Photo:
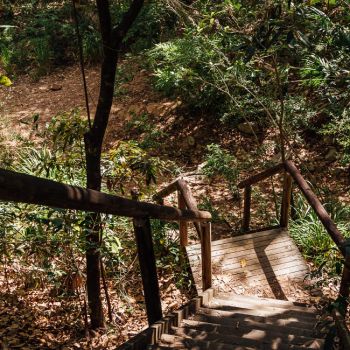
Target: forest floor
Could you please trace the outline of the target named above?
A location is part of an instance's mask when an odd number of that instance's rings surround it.
[[[186,176],[199,202],[204,198],[209,198],[211,205],[221,213],[222,220],[214,226],[215,238],[223,237],[233,230],[237,230],[242,212],[242,208],[222,179],[211,181],[197,174],[197,170],[204,160],[207,144],[218,143],[235,155],[238,161],[246,164],[240,175],[240,179],[259,170],[268,161],[278,163],[280,155],[275,153],[275,130],[266,130],[256,138],[240,132],[235,128],[225,125],[220,125],[217,120],[206,115],[194,115],[183,106],[180,100],[166,98],[152,88],[150,73],[133,65],[134,69],[125,83],[121,84],[113,105],[105,143],[105,149],[112,147],[117,141],[142,138],[144,132],[126,128],[126,124],[138,116],[145,115],[147,122],[165,135],[164,141],[154,152],[162,158],[176,162],[181,168],[183,173],[195,173]],[[106,349],[113,348],[141,330],[146,324],[146,317],[143,309],[141,287],[136,285],[127,302],[113,297],[113,286],[111,286],[113,305],[114,310],[125,310],[116,316],[115,325],[99,335],[91,338],[86,338],[84,334],[84,295],[60,300],[50,295],[50,290],[44,286],[30,290],[24,288],[25,282],[18,286],[18,281],[13,277],[20,272],[14,267],[8,271],[9,277],[0,276],[0,339],[6,336],[14,341],[8,345],[10,349]],[[24,76],[17,79],[10,89],[0,88],[0,139],[3,145],[11,150],[15,150],[20,140],[25,138],[36,142],[37,133],[33,127],[33,116],[39,115],[38,128],[42,127],[55,115],[77,108],[85,112],[83,91],[79,66],[75,66],[57,70],[35,82]],[[341,166],[337,159],[327,160],[326,156],[330,149],[334,147],[332,140],[320,140],[313,136],[307,135],[303,142],[293,142],[295,161],[303,166],[306,178],[324,188],[328,188],[329,192],[339,200],[345,203],[350,203],[349,188],[349,170]],[[172,310],[183,304],[186,300],[173,285],[168,285],[164,280],[163,294],[164,309]],[[95,67],[88,67],[86,72],[90,98],[92,116],[96,105],[99,84],[99,70]],[[271,189],[271,182],[260,185],[266,199],[273,200],[272,194],[267,194],[265,189]],[[335,292],[331,284],[327,293],[332,296]],[[253,225],[262,224],[253,217]],[[160,183],[169,181],[169,178],[160,179]],[[264,149],[263,157],[258,151]],[[276,192],[280,191],[280,187],[276,186]]]

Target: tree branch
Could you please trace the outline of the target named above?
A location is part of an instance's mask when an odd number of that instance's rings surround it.
[[[96,0],[97,7],[98,11],[98,15],[100,23],[100,29],[102,38],[104,45],[108,44],[109,45],[111,41],[112,25],[111,17],[110,12],[109,1],[107,0]]]
[[[133,0],[127,12],[124,14],[122,19],[119,25],[113,28],[112,33],[113,46],[114,48],[118,48],[118,47],[137,17],[144,3],[144,0]]]

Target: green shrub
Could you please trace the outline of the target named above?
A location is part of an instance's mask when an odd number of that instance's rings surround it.
[[[209,177],[217,176],[221,176],[227,180],[229,185],[230,190],[234,193],[237,191],[237,185],[238,177],[239,173],[236,158],[227,151],[223,149],[217,144],[211,144],[207,146],[207,151],[205,164],[203,168],[203,173]]]

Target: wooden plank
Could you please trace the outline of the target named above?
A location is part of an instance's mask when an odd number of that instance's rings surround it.
[[[306,264],[294,242],[288,234],[286,230],[274,230],[266,232],[251,234],[231,238],[213,242],[212,261],[213,275],[215,281],[215,276],[226,276],[227,284],[231,285],[234,284],[246,286],[250,288],[258,284],[263,288],[283,290],[283,284],[289,281],[301,281],[305,276],[308,271]],[[190,252],[189,259],[192,271],[197,287],[201,287],[198,282],[201,281],[201,258],[197,248],[188,247]]]
[[[181,248],[182,247],[186,247],[188,244],[188,226],[187,222],[181,221],[179,223],[180,243]],[[186,205],[183,197],[181,193],[179,191],[178,193],[178,208],[181,210],[186,209]]]
[[[250,244],[246,244],[238,247],[233,245],[227,247],[221,250],[217,250],[212,253],[212,257],[214,258],[218,256],[225,256],[230,255],[234,256],[239,253],[244,253],[247,255],[251,254],[254,252],[258,252],[266,250],[264,249],[273,250],[279,248],[288,247],[288,243],[291,247],[295,247],[291,243],[289,239],[285,238],[286,239],[282,240],[268,246],[269,241],[265,241],[255,245]],[[194,254],[189,256],[189,260],[191,260],[200,254]]]
[[[280,222],[281,227],[288,227],[290,209],[291,205],[292,184],[292,176],[287,173],[286,173],[284,178],[283,193],[281,209],[281,213]]]
[[[298,255],[292,256],[288,253],[283,256],[277,255],[272,256],[260,257],[255,256],[254,258],[246,259],[247,258],[241,259],[237,259],[223,260],[213,261],[213,268],[216,269],[221,268],[226,269],[241,269],[243,270],[250,269],[255,266],[261,266],[265,263],[274,266],[278,264],[286,263],[292,260],[293,261],[297,260],[304,264],[303,258]],[[200,264],[200,260],[197,264],[193,264],[192,271],[198,271]]]
[[[250,226],[251,208],[251,194],[252,190],[251,186],[246,186],[244,189],[244,200],[243,219],[242,228],[243,232],[249,231]]]
[[[232,279],[226,282],[228,287],[237,286],[241,286],[248,289],[254,288],[254,290],[267,290],[272,291],[274,288],[288,291],[289,286],[294,283],[302,283],[302,282],[306,274],[302,271],[297,271],[295,272],[290,272],[284,275],[280,275],[275,278],[268,277],[268,279],[256,280],[258,281],[250,280],[245,280],[245,281],[238,279]],[[222,282],[218,285],[215,284],[215,277],[213,282],[214,287],[222,289],[225,286],[222,286]],[[199,283],[194,284],[199,294],[201,291],[201,286]],[[221,281],[220,278],[218,281]]]
[[[317,313],[317,309],[314,307],[303,303],[274,299],[257,297],[253,296],[239,295],[232,293],[220,293],[220,295],[213,298],[208,305],[211,307],[215,308],[216,305],[229,306],[242,306],[254,309],[261,307],[264,309],[275,309],[275,308],[284,310],[289,311],[289,310],[297,312],[301,314],[309,314],[310,316],[315,317]]]
[[[284,164],[282,163],[277,165],[259,173],[250,177],[246,180],[242,181],[238,184],[238,188],[244,188],[247,186],[254,184],[274,175],[281,172],[284,168]]]
[[[242,272],[235,270],[228,271],[230,270],[225,271],[225,274],[229,275],[230,277],[234,277],[238,280],[250,282],[255,283],[262,280],[267,280],[273,277],[279,277],[293,273],[300,272],[300,276],[307,272],[307,269],[303,266],[298,265],[300,264],[295,264],[292,260],[290,264],[283,264],[279,266],[275,266],[271,271],[265,272],[263,270],[260,266],[255,269],[251,270]]]
[[[202,285],[203,291],[205,291],[210,288],[212,287],[212,270],[211,247],[211,223],[206,223],[208,224],[202,225]]]
[[[289,239],[288,235],[284,234],[277,237],[266,236],[264,237],[258,237],[253,239],[242,240],[239,242],[229,242],[221,244],[213,244],[212,251],[215,252],[223,252],[226,250],[230,251],[235,250],[249,249],[255,246],[263,245],[267,246],[269,244],[278,244]],[[192,249],[189,246],[187,249],[189,256],[198,255],[201,249]]]
[[[258,287],[262,287],[281,284],[280,285],[283,291],[283,284],[289,281],[302,281],[304,278],[307,271],[302,267],[296,266],[292,268],[290,267],[282,268],[273,272],[263,273],[262,272],[259,274],[255,272],[254,276],[248,276],[245,274],[232,274],[227,271],[223,273],[218,275],[215,273],[213,274],[218,276],[222,275],[228,277],[227,282],[230,286],[235,285],[240,285],[250,287],[254,286]],[[201,278],[199,273],[195,278],[197,288],[201,288],[200,282]]]
[[[305,268],[304,261],[299,257],[292,258],[286,258],[274,260],[264,259],[258,260],[248,265],[248,264],[244,267],[241,266],[240,262],[228,264],[219,265],[213,264],[213,270],[216,271],[220,270],[222,273],[226,272],[231,275],[238,274],[245,274],[258,273],[263,272],[264,268],[270,268],[277,272],[278,268],[291,266],[300,265]],[[191,270],[195,273],[199,271],[197,266]]]
[[[282,228],[278,228],[271,230],[265,231],[245,234],[219,240],[213,241],[212,244],[212,249],[215,249],[216,246],[219,245],[232,242],[238,242],[252,238],[256,240],[260,240],[260,237],[271,236],[278,236],[284,234],[284,233],[288,235],[288,231]],[[197,249],[200,250],[200,243],[187,247],[187,250],[189,254],[193,251]]]
[[[269,249],[267,254],[263,248],[256,250],[253,252],[248,252],[245,250],[220,255],[212,256],[213,263],[217,264],[218,262],[239,260],[244,259],[248,261],[252,259],[256,259],[260,256],[267,255],[272,259],[276,256],[289,256],[296,255],[300,256],[301,255],[298,249],[294,246],[290,246],[286,247],[282,244],[283,245],[278,245],[273,249]],[[195,256],[191,258],[190,262],[195,266],[200,260],[200,255]]]
[[[251,287],[262,288],[277,286],[283,290],[286,283],[288,286],[291,281],[296,282],[300,282],[304,279],[306,272],[305,270],[296,268],[292,270],[289,268],[284,270],[279,271],[278,274],[259,275],[255,277],[246,277],[243,279],[236,275],[231,276],[226,272],[224,275],[230,278],[229,282],[227,282],[229,286],[236,285],[251,288]],[[196,284],[195,284],[198,291],[201,291],[200,276],[195,278]],[[215,287],[215,281],[214,284]]]
[[[178,221],[182,220],[189,221],[209,221],[212,215],[208,212],[204,212],[187,210],[180,210],[172,207],[156,205],[151,203],[141,202],[88,189],[84,189],[80,187],[67,185],[54,181],[6,170],[0,169],[0,200],[32,204],[43,205],[59,208],[80,210],[98,213],[112,214],[129,217],[147,217],[172,221]]]
[[[139,261],[144,292],[147,315],[149,325],[150,325],[158,321],[162,318],[162,312],[159,288],[153,245],[150,222],[148,218],[143,219],[134,219],[133,221]]]

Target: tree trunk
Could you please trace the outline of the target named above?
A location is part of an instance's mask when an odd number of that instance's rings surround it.
[[[106,54],[102,64],[100,92],[93,127],[85,136],[86,167],[87,175],[87,188],[99,191],[101,190],[101,157],[103,140],[107,125],[110,111],[113,99],[114,85],[118,56],[116,52],[110,52]],[[86,254],[87,270],[87,288],[91,322],[91,327],[94,329],[104,327],[104,318],[101,298],[100,277],[101,279],[100,262],[100,254],[99,250],[101,241],[100,238],[101,219],[99,214],[91,214],[89,217],[89,229],[86,236],[87,244]]]
[[[92,128],[84,135],[86,159],[87,188],[100,191],[102,182],[101,173],[101,157],[103,141],[113,100],[116,71],[119,51],[124,38],[130,28],[141,10],[145,0],[133,0],[128,9],[124,14],[118,26],[113,27],[109,5],[109,0],[96,0],[100,24],[100,29],[102,38],[104,58],[101,67],[101,76],[99,96]],[[100,247],[101,219],[99,214],[90,214],[88,217],[88,227],[86,235],[87,245],[86,250],[87,272],[87,283],[88,301],[90,310],[91,326],[94,329],[104,326],[104,318],[101,298],[100,277],[101,279],[100,262]]]

